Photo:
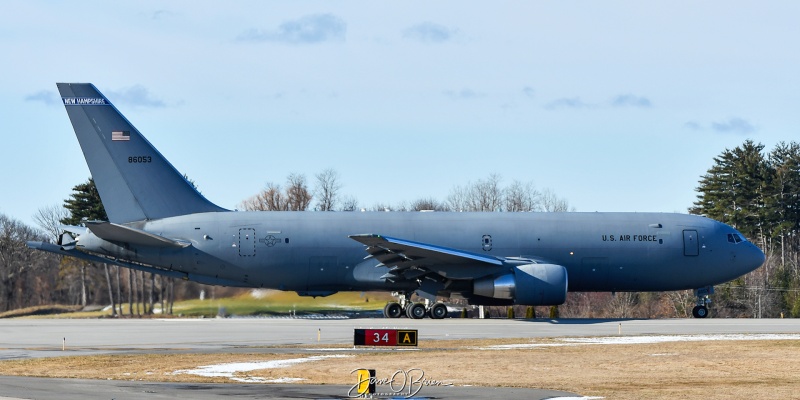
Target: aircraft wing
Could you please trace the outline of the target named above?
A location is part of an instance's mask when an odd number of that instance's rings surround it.
[[[503,266],[503,259],[430,244],[373,234],[350,235],[349,237],[365,245],[368,256],[376,259],[389,268],[389,272],[382,277],[391,280],[414,279],[433,272],[446,277],[453,277],[461,274],[453,272],[459,269],[470,276],[475,272],[474,267],[498,267]],[[458,266],[468,266],[472,268],[452,268]]]
[[[96,236],[102,239],[109,241],[127,243],[145,246],[158,247],[168,247],[179,248],[188,247],[191,243],[178,241],[126,226],[104,221],[90,221],[85,223],[86,227]]]

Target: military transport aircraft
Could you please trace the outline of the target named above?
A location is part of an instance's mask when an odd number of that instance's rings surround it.
[[[378,212],[240,212],[225,210],[204,198],[91,83],[58,83],[59,91],[110,221],[87,221],[80,227],[66,227],[58,243],[28,242],[30,248],[215,285],[277,289],[309,296],[325,296],[341,291],[393,291],[399,301],[386,304],[385,317],[445,318],[447,307],[436,296],[465,298],[473,305],[557,305],[565,302],[567,291],[665,291],[694,289],[698,300],[692,315],[705,318],[712,287],[757,269],[766,258],[761,250],[728,225],[700,216],[664,213]],[[423,302],[409,301],[415,292]]]

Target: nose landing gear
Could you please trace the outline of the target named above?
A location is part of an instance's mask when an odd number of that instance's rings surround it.
[[[708,309],[707,305],[711,303],[709,295],[714,293],[714,289],[713,286],[705,286],[707,287],[696,289],[695,294],[697,297],[697,305],[693,308],[692,312],[693,318],[706,318],[708,315]]]

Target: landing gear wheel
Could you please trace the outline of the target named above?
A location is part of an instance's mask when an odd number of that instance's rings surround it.
[[[446,317],[447,315],[447,308],[445,304],[441,303],[435,303],[430,309],[430,315],[432,319],[442,319]]]
[[[403,309],[399,303],[394,302],[390,302],[385,306],[383,311],[384,317],[389,318],[399,318],[403,313]]]
[[[708,315],[708,306],[711,302],[709,295],[713,294],[714,290],[713,286],[706,286],[706,287],[695,289],[695,296],[697,297],[697,301],[696,306],[692,309],[692,314],[694,318],[706,318]]]
[[[708,310],[706,306],[695,306],[692,311],[692,313],[693,317],[698,318],[706,318],[708,314]]]
[[[415,319],[423,319],[426,313],[425,305],[421,303],[412,303],[407,306],[406,310],[406,314],[408,318]]]

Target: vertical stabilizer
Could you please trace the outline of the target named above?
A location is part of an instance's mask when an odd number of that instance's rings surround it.
[[[157,219],[175,216],[205,212],[226,211],[210,202],[197,191],[91,83],[57,83],[59,91],[110,221],[118,223]]]

